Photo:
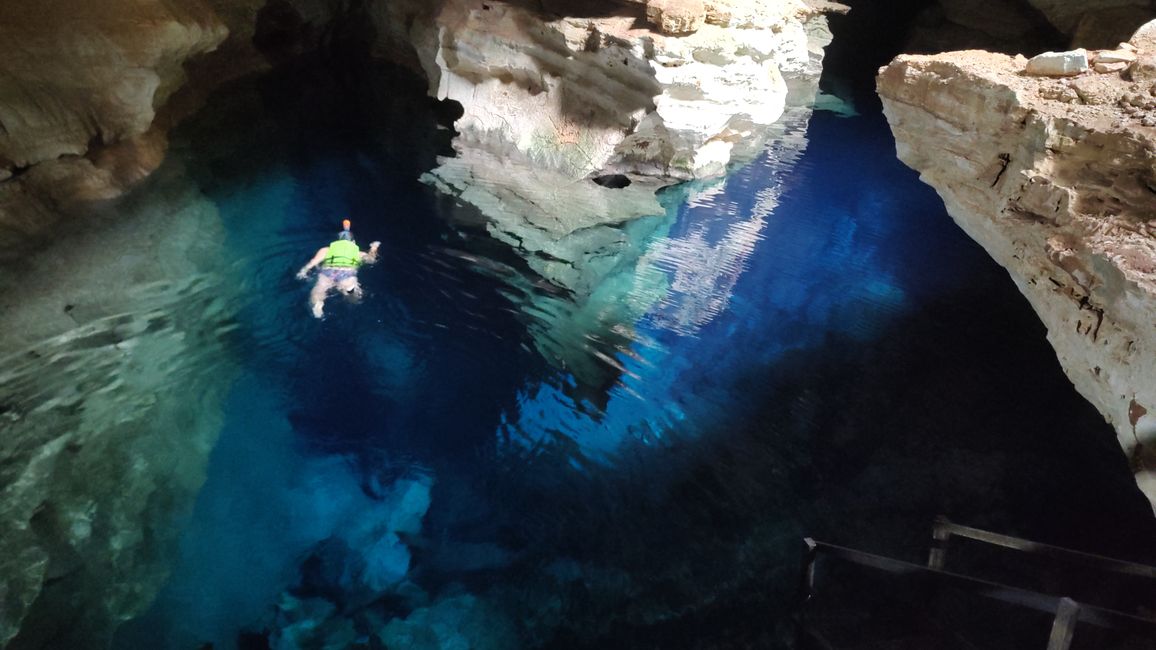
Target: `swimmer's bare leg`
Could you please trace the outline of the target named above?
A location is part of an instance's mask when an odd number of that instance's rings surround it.
[[[348,298],[351,302],[360,302],[363,292],[356,276],[343,279],[338,283],[338,290]]]
[[[334,282],[324,274],[318,274],[316,282],[310,294],[309,299],[312,313],[315,318],[322,318],[324,303],[328,293],[334,287]]]

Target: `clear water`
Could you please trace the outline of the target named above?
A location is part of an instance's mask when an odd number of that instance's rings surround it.
[[[802,153],[773,150],[714,186],[674,189],[662,198],[668,213],[604,231],[630,245],[602,264],[593,291],[578,292],[543,281],[517,252],[488,238],[478,218],[416,181],[448,139],[417,87],[380,69],[342,80],[309,66],[230,88],[178,136],[172,157],[215,204],[228,228],[229,270],[247,297],[232,344],[244,370],[228,398],[224,425],[170,579],[151,611],[121,628],[119,648],[265,647],[731,647],[779,643],[794,589],[803,535],[919,561],[934,515],[1051,542],[1140,559],[1156,535],[1109,428],[1066,381],[1036,319],[1004,273],[950,221],[936,195],[898,162],[882,116],[813,116]],[[359,241],[382,240],[382,261],[360,274],[368,296],[358,306],[331,299],[325,321],[307,314],[307,286],[292,275],[334,233],[341,218],[351,218]]]

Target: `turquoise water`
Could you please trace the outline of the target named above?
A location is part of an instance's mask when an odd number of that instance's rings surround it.
[[[1004,273],[950,221],[936,195],[897,161],[883,117],[816,114],[804,131],[806,147],[776,147],[718,184],[670,189],[661,198],[668,212],[596,232],[621,243],[614,257],[578,250],[575,259],[599,258],[590,280],[563,287],[536,274],[524,254],[488,237],[481,218],[416,181],[450,142],[421,88],[396,73],[374,69],[343,81],[309,66],[227,88],[176,139],[172,157],[216,206],[228,230],[229,272],[246,297],[232,346],[243,369],[226,402],[225,423],[168,583],[149,612],[121,628],[117,647],[462,647],[727,647],[780,644],[797,576],[800,540],[807,535],[919,561],[934,515],[1074,547],[1141,559],[1156,537],[1110,429],[1064,378],[1039,323]],[[324,321],[311,319],[295,270],[334,235],[341,218],[351,218],[359,242],[382,241],[382,260],[360,273],[367,297],[358,306],[331,299]]]

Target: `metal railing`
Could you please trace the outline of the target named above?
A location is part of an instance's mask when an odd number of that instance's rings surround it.
[[[1053,618],[1047,650],[1069,650],[1076,626],[1082,623],[1141,637],[1156,639],[1156,620],[1149,619],[1076,602],[1070,598],[1054,596],[955,573],[931,566],[925,566],[822,542],[807,538],[800,591],[800,600],[803,614],[800,623],[803,631],[823,648],[833,648],[817,631],[808,628],[805,622],[805,607],[815,596],[815,565],[818,557],[822,555],[892,574],[916,576],[934,581],[937,585],[954,587],[975,595],[1050,614]],[[943,519],[943,542],[952,535],[981,533],[1003,542],[1034,544],[1023,540],[958,526]],[[1127,571],[1134,576],[1135,567],[1152,568],[1055,547],[1046,547],[1057,552],[1076,555],[1082,559],[1094,558],[1104,566]],[[941,552],[938,559],[940,568],[944,559]]]
[[[1051,558],[1072,564],[1079,564],[1102,572],[1156,580],[1156,567],[1130,562],[1108,557],[1041,543],[961,525],[952,522],[941,515],[935,521],[933,528],[933,542],[928,561],[928,567],[934,569],[944,569],[946,558],[947,544],[953,536],[966,538],[992,545]]]

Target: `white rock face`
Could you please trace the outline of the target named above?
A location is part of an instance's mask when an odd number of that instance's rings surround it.
[[[1061,364],[1079,392],[1092,402],[1113,426],[1146,495],[1156,502],[1156,302],[1156,131],[1146,121],[1156,104],[1150,83],[1129,82],[1117,74],[1086,73],[1075,79],[1061,81],[1022,76],[1025,60],[976,50],[933,56],[901,56],[881,71],[877,86],[897,142],[898,156],[941,194],[952,217],[1006,269],[1046,325]]]
[[[720,176],[731,164],[753,158],[771,140],[784,144],[784,158],[806,146],[802,134],[817,93],[823,50],[832,37],[822,16],[798,3],[779,0],[717,0],[705,3],[704,23],[687,37],[668,37],[646,26],[642,5],[615,8],[630,15],[578,18],[539,14],[497,1],[453,0],[432,16],[397,2],[383,7],[378,32],[386,35],[380,46],[396,60],[415,61],[430,81],[430,94],[462,104],[463,114],[456,122],[455,156],[444,158],[424,179],[448,195],[446,212],[472,224],[482,212],[489,235],[512,246],[542,278],[567,291],[568,301],[545,301],[534,340],[544,357],[566,367],[589,386],[604,384],[608,367],[586,351],[591,339],[613,341],[663,294],[661,287],[632,288],[622,271],[638,263],[638,242],[657,224],[634,219],[668,213],[655,191],[680,181]]]
[[[434,97],[460,102],[465,113],[455,122],[457,155],[432,172],[429,181],[475,205],[495,220],[516,212],[521,219],[557,235],[594,224],[659,213],[653,190],[676,181],[721,175],[729,163],[758,151],[767,129],[784,114],[788,76],[817,73],[811,66],[815,47],[809,47],[806,21],[824,22],[821,16],[798,1],[732,0],[705,4],[704,23],[688,36],[669,37],[645,25],[645,6],[630,4],[618,7],[619,15],[589,19],[541,14],[500,1],[452,0],[432,14],[417,6],[397,2],[379,6],[378,17],[383,49],[395,52],[407,45],[424,72]],[[607,189],[590,182],[591,177],[618,173],[631,181],[628,188]]]

